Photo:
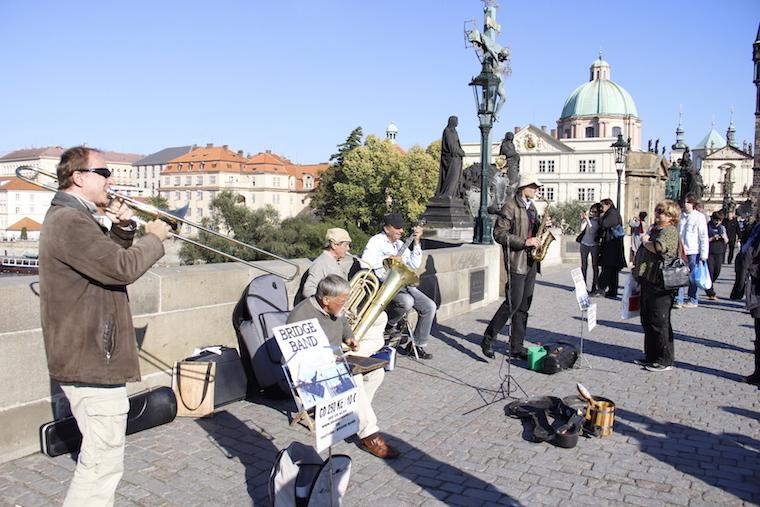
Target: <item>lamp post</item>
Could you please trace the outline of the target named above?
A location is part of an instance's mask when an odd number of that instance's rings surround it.
[[[475,225],[473,243],[478,244],[493,244],[491,220],[487,210],[488,202],[489,173],[491,154],[490,134],[494,121],[494,112],[496,104],[498,87],[501,79],[484,63],[482,72],[469,83],[473,88],[479,120],[479,127],[481,134],[481,144],[480,148],[481,156],[480,162],[481,166],[481,185],[480,206]]]
[[[622,134],[618,134],[616,142],[612,143],[611,146],[614,154],[617,173],[617,194],[616,205],[619,211],[620,209],[621,195],[621,181],[623,172],[625,168],[626,161],[630,145],[630,137],[627,142],[623,140]]]

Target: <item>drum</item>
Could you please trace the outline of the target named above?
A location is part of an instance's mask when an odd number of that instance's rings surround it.
[[[598,396],[593,397],[598,403],[592,407],[590,403],[586,406],[584,430],[588,433],[594,436],[603,437],[610,436],[613,432],[615,404],[612,400]]]

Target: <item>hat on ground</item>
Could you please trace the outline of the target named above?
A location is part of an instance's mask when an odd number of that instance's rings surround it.
[[[325,242],[331,242],[337,244],[343,242],[352,242],[351,238],[347,231],[341,228],[332,228],[327,230],[325,238]]]
[[[404,228],[404,219],[400,214],[396,213],[390,213],[383,216],[383,225],[390,225],[395,228]]]
[[[538,187],[544,186],[542,184],[535,176],[522,174],[519,181],[518,189],[529,186],[534,185]]]

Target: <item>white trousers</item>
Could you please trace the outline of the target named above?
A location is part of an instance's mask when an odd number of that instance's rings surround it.
[[[71,409],[83,438],[77,465],[64,502],[63,507],[113,507],[116,488],[123,474],[123,469],[126,425],[129,406],[126,387],[109,388],[62,385],[62,389],[70,404]]]
[[[365,438],[379,431],[378,422],[376,415],[371,404],[375,394],[382,382],[385,374],[384,369],[378,369],[363,375],[359,374],[352,377],[358,389],[357,400],[358,404],[359,432],[356,434],[361,438]]]

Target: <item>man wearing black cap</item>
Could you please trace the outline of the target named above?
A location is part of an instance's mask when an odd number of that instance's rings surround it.
[[[494,239],[503,246],[508,278],[506,289],[508,296],[493,316],[485,332],[481,346],[483,354],[491,359],[495,357],[493,345],[500,331],[511,317],[512,321],[510,341],[510,352],[513,357],[527,359],[527,350],[523,344],[527,326],[528,314],[532,301],[536,274],[538,269],[538,262],[534,262],[528,253],[531,248],[539,248],[541,244],[540,239],[535,236],[539,226],[538,215],[533,200],[541,183],[534,177],[521,174],[517,193],[504,204],[493,230]]]
[[[387,258],[396,258],[412,270],[416,270],[421,266],[422,252],[420,241],[422,233],[422,228],[416,226],[413,230],[414,240],[410,247],[398,255],[404,243],[400,239],[403,233],[404,221],[399,213],[390,213],[383,217],[383,231],[369,239],[361,258],[371,265],[380,280],[384,281],[387,274],[383,261]],[[403,316],[413,308],[418,312],[418,318],[417,325],[414,332],[416,345],[416,352],[420,359],[431,359],[433,355],[426,350],[436,310],[436,304],[416,287],[408,286],[399,291],[386,310],[388,314],[388,326],[394,330]],[[411,341],[402,352],[411,355],[415,354],[414,345]]]

